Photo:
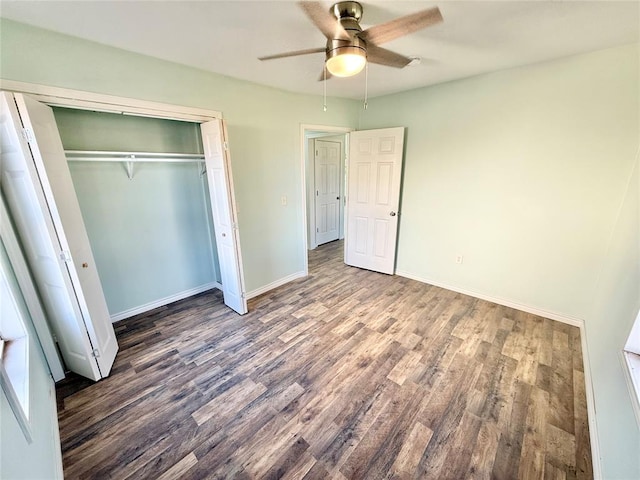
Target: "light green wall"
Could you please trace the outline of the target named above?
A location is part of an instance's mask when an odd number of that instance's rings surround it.
[[[634,253],[626,253],[627,231],[638,231],[630,220],[634,193],[628,186],[638,145],[638,49],[633,45],[505,71],[370,100],[368,110],[358,119],[360,102],[330,99],[328,112],[322,113],[320,97],[292,94],[161,61],[7,21],[1,21],[0,74],[3,78],[224,111],[228,124],[248,291],[303,269],[300,151],[300,123],[372,128],[406,125],[406,164],[397,268],[425,279],[585,320],[594,385],[605,478],[638,478],[640,467],[631,460],[619,463],[618,453],[638,453],[639,435],[622,379],[618,353],[630,325],[629,313],[639,305],[632,293]],[[617,297],[610,292],[620,274],[627,275]],[[464,264],[454,264],[456,254],[464,254]],[[288,207],[279,206],[282,194],[289,198]]]
[[[70,170],[110,313],[113,315],[217,281],[205,205],[204,181],[198,164],[134,164],[134,177],[130,181],[122,165],[115,163],[96,163],[70,162]]]
[[[633,191],[625,193],[639,146],[639,85],[638,45],[606,50],[527,67],[513,69],[370,100],[368,110],[361,114],[360,128],[407,126],[404,183],[398,253],[398,269],[416,277],[566,316],[585,320],[590,364],[592,368],[605,478],[639,478],[640,433],[630,408],[630,398],[624,385],[619,354],[638,306],[637,218],[631,213],[637,206]],[[464,254],[464,264],[455,264],[457,254]],[[619,458],[629,453],[625,463]],[[625,214],[618,217],[622,204]]]
[[[60,444],[55,406],[55,391],[54,384],[27,309],[5,249],[4,244],[0,241],[0,266],[5,272],[19,307],[25,317],[29,340],[29,395],[30,425],[32,442],[28,442],[17,420],[4,392],[0,393],[0,478],[5,480],[62,479],[62,470]]]
[[[145,163],[134,164],[133,179],[129,179],[122,163],[68,162],[110,314],[115,315],[220,281],[219,268],[210,212],[207,208],[208,196],[206,177],[200,175],[201,164]],[[184,122],[55,108],[54,112],[64,147],[69,150],[97,150],[181,153],[201,153],[202,147],[198,125]]]
[[[132,53],[2,19],[0,26],[0,77],[8,79],[222,111],[227,122],[238,211],[246,287],[249,292],[303,270],[306,251],[303,241],[304,230],[302,200],[303,191],[300,152],[300,123],[357,127],[360,102],[328,98],[328,112],[323,113],[320,82],[317,96],[295,94]],[[281,206],[282,195],[288,196],[288,206]]]

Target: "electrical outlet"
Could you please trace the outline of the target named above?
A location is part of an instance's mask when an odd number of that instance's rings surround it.
[[[463,259],[464,259],[463,255],[457,255],[456,258],[456,262],[457,264],[461,264],[463,263]]]

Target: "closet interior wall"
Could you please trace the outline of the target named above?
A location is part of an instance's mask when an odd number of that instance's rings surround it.
[[[111,317],[115,321],[218,286],[221,278],[209,201],[208,186],[202,163],[147,162],[134,164],[130,179],[124,162],[100,162],[68,161],[71,174]],[[203,154],[199,124],[186,122],[54,107],[55,117],[65,150]]]

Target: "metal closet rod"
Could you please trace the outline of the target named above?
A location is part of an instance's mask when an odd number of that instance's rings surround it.
[[[180,162],[204,162],[204,154],[161,153],[153,152],[134,152],[112,151],[95,151],[73,150],[64,150],[68,161],[101,162],[169,162],[173,163]]]

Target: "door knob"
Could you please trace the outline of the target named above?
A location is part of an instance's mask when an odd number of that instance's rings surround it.
[[[392,217],[396,216],[396,212],[392,211],[390,213],[391,218]]]
[[[339,200],[340,199],[339,195],[337,198],[336,196],[336,200]]]

